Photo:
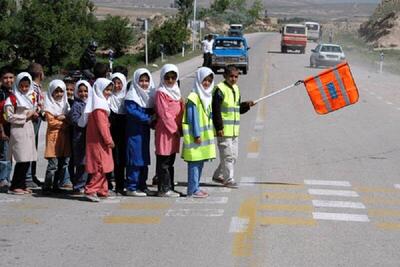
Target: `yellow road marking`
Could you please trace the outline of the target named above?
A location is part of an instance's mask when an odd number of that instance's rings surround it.
[[[312,196],[311,196],[307,194],[298,193],[280,192],[267,192],[266,194],[266,198],[269,199],[274,199],[297,200],[312,200]]]
[[[377,227],[385,230],[400,230],[400,223],[380,223],[376,224]]]
[[[249,143],[247,149],[248,153],[258,153],[259,151],[260,141],[256,138],[253,137]]]
[[[353,188],[355,189],[353,190],[360,192],[370,193],[374,192],[391,193],[398,193],[400,192],[399,190],[394,188],[376,187],[375,187],[357,186]]]
[[[301,226],[315,226],[317,222],[313,219],[304,218],[286,217],[260,217],[259,216],[258,221],[261,225],[282,225]]]
[[[256,197],[252,197],[245,200],[241,205],[239,211],[238,217],[248,219],[249,221],[246,231],[239,233],[235,233],[233,242],[232,255],[238,257],[248,257],[252,255],[253,245],[253,238],[256,222],[256,211],[257,201]]]
[[[280,211],[286,211],[305,212],[311,212],[313,211],[313,207],[309,205],[294,205],[276,204],[263,204],[258,206],[258,209],[261,210]]]
[[[367,197],[363,197],[362,200],[362,202],[370,204],[378,204],[395,205],[400,205],[400,199],[391,199],[383,198]]]
[[[107,224],[159,224],[160,222],[160,217],[155,217],[147,216],[149,217],[143,216],[108,216],[104,217],[103,222]]]
[[[368,212],[368,216],[375,217],[393,216],[400,216],[400,210],[392,210],[374,209],[369,209]]]
[[[147,202],[145,203],[123,203],[119,205],[120,210],[121,209],[125,209],[144,210],[162,210],[170,208],[171,205],[167,203],[163,203],[159,202],[160,203],[153,203]]]
[[[23,223],[28,224],[39,224],[39,221],[34,218],[30,217],[24,217],[23,219]]]

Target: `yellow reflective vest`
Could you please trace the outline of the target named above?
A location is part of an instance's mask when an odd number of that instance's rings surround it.
[[[189,125],[187,119],[186,109],[185,108],[182,125],[183,133],[183,141],[182,158],[186,161],[197,161],[211,159],[215,158],[216,156],[215,142],[213,125],[211,115],[211,106],[209,111],[205,110],[199,96],[193,92],[188,95],[188,101],[192,102],[196,107],[198,114],[200,130],[200,135],[201,143],[197,145],[194,141],[194,136],[191,134],[192,130]]]
[[[224,127],[223,129],[224,133],[224,137],[234,137],[239,136],[240,122],[240,94],[239,87],[235,84],[233,86],[233,90],[227,85],[223,82],[220,82],[217,86],[223,94],[223,101],[221,105],[221,114],[223,122]]]

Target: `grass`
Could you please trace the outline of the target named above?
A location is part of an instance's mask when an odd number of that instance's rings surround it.
[[[369,45],[361,38],[356,33],[346,32],[336,33],[334,42],[341,44],[345,52],[350,58],[368,65],[372,68],[378,68],[378,63],[380,60],[380,56],[381,50],[384,54],[384,69],[394,73],[399,74],[400,72],[400,50],[390,49],[378,50],[380,49],[375,49],[370,45]]]

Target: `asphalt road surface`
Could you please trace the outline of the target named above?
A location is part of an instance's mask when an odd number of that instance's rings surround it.
[[[353,63],[349,60],[360,94],[360,101],[356,104],[323,116],[315,113],[304,87],[300,85],[258,104],[242,117],[239,160],[236,166],[236,179],[240,185],[239,189],[224,188],[212,182],[210,176],[218,164],[218,160],[205,164],[201,186],[211,194],[209,198],[201,200],[182,198],[175,199],[157,198],[114,197],[99,203],[92,203],[65,195],[46,197],[36,194],[29,196],[0,195],[0,266],[222,266],[399,266],[400,232],[400,150],[399,146],[400,118],[400,77],[386,73],[381,74]],[[280,54],[279,49],[279,35],[272,33],[258,33],[247,36],[251,47],[249,73],[240,77],[239,83],[243,100],[251,100],[277,90],[322,70],[309,68],[309,50],[316,44],[309,44],[306,54]],[[193,82],[193,73],[203,60],[199,57],[179,65],[184,95],[188,95]],[[176,164],[176,178],[179,182],[178,190],[186,192],[186,165],[178,156]],[[43,179],[46,163],[41,157],[39,167],[39,176]],[[150,176],[154,174],[154,159]],[[43,156],[43,141],[40,149]]]

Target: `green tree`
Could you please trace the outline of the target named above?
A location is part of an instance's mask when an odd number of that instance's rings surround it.
[[[189,33],[186,27],[186,23],[182,19],[181,17],[175,17],[167,21],[159,27],[153,28],[149,35],[149,58],[152,59],[159,57],[161,50],[160,44],[164,46],[164,52],[168,55],[172,55],[178,53],[182,47],[182,43],[188,39]]]
[[[249,15],[252,19],[254,21],[261,18],[261,16],[262,12],[265,8],[261,0],[255,0],[251,6],[248,10],[248,13]]]
[[[89,0],[78,0],[74,1],[60,0],[26,0],[23,1],[21,10],[17,13],[16,20],[13,25],[13,30],[9,39],[14,45],[16,54],[30,61],[35,61],[48,68],[51,74],[56,66],[60,66],[72,61],[78,62],[79,58],[86,46],[89,40],[92,39],[94,29],[97,21],[93,14],[94,6]]]
[[[175,0],[175,5],[177,6],[179,13],[184,21],[187,21],[193,13],[193,9],[194,1],[192,0]]]
[[[119,16],[115,16],[107,15],[106,19],[100,22],[98,28],[100,33],[99,36],[99,43],[106,48],[113,48],[117,56],[123,55],[123,49],[127,48],[131,44],[133,40],[133,30],[130,26],[129,18],[124,18]]]
[[[231,0],[214,0],[210,7],[211,10],[215,10],[217,12],[223,12],[227,9],[229,8]]]
[[[9,0],[0,0],[0,38],[0,60],[7,61],[11,60],[14,54],[13,51],[13,45],[10,41],[9,37],[12,32],[14,21],[14,16],[16,12],[16,8],[15,1]]]

